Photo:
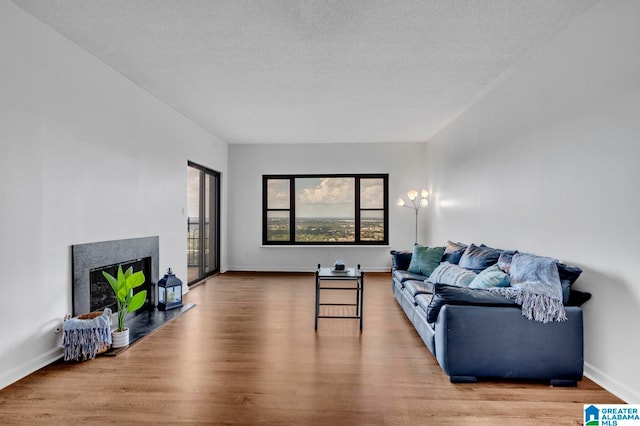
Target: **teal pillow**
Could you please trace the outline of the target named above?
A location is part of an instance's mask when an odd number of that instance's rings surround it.
[[[502,271],[498,265],[496,264],[485,269],[478,274],[473,280],[469,286],[469,288],[486,289],[497,287],[506,287],[510,285],[509,275]]]
[[[444,247],[431,247],[415,245],[413,249],[412,256],[408,270],[410,272],[423,275],[428,277],[439,264],[445,249]]]

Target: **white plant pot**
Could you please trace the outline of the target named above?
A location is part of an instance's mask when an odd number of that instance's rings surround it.
[[[115,331],[117,330],[112,331],[112,348],[118,348],[125,347],[129,345],[129,329],[125,327],[124,331]]]

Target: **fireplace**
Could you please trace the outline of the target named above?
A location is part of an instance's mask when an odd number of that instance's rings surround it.
[[[133,290],[134,294],[147,289],[147,299],[145,303],[139,310],[146,310],[153,307],[153,303],[151,300],[153,285],[150,285],[150,279],[146,277],[151,277],[151,271],[152,257],[145,257],[147,258],[136,259],[96,268],[90,269],[90,311],[104,310],[106,308],[110,308],[113,312],[117,312],[117,299],[110,285],[104,277],[103,272],[106,272],[117,278],[118,267],[122,267],[123,272],[132,267],[133,272],[142,271],[145,277],[145,282],[142,286],[138,287]]]
[[[72,246],[73,304],[73,316],[93,311],[111,308],[113,312],[117,311],[116,299],[111,288],[101,272],[106,271],[115,276],[117,272],[118,265],[122,265],[124,271],[131,266],[135,272],[143,271],[146,279],[144,285],[133,291],[147,290],[147,300],[144,305],[139,311],[153,309],[155,305],[155,286],[159,278],[159,237],[149,237],[128,239],[82,244]]]

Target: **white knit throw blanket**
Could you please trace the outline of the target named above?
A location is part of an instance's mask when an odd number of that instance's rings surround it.
[[[557,267],[558,259],[542,257],[524,253],[516,253],[513,257],[510,270],[511,287],[490,289],[520,305],[524,317],[544,323],[555,321],[559,322],[567,320],[566,314],[562,301],[562,290]]]
[[[112,344],[110,325],[111,310],[107,308],[102,315],[92,319],[83,320],[75,318],[70,319],[64,322],[63,327],[63,337],[64,359],[66,361],[72,360],[77,361],[82,361],[95,358],[101,343],[108,345]]]

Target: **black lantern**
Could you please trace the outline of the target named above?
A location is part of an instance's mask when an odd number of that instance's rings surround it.
[[[182,305],[182,281],[175,276],[170,268],[169,268],[163,278],[158,281],[158,309],[163,311],[184,306]]]

